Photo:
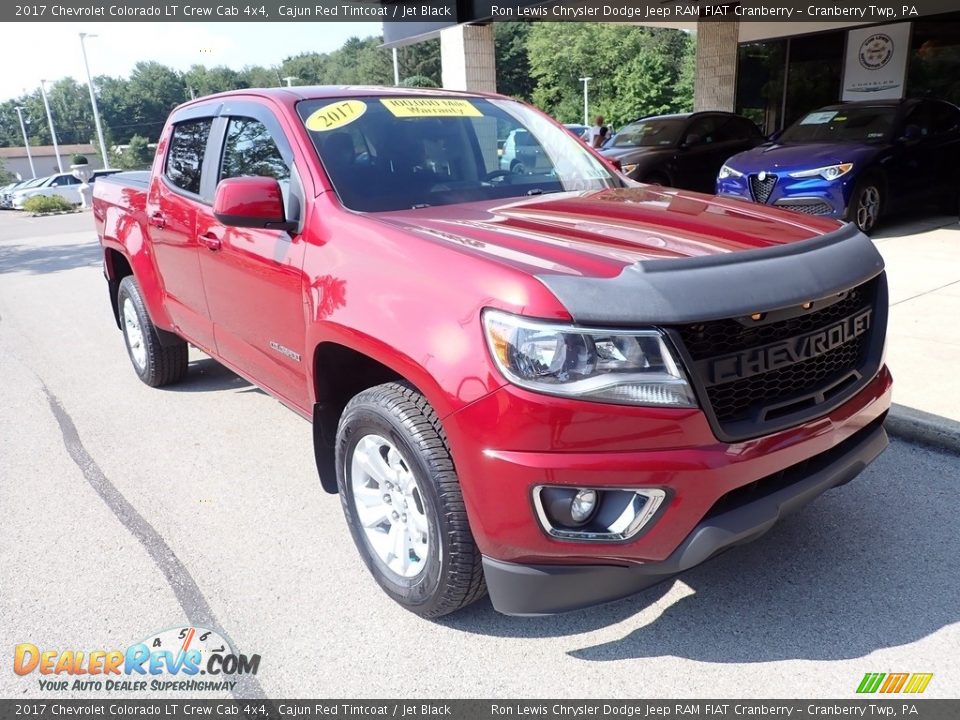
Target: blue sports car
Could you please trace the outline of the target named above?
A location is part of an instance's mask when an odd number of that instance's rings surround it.
[[[717,195],[732,196],[815,215],[830,216],[854,222],[864,233],[872,231],[883,214],[895,207],[925,201],[935,196],[949,203],[951,211],[957,211],[957,187],[960,176],[960,108],[944,101],[925,99],[891,101],[860,101],[829,106],[808,114],[764,145],[730,157],[719,171],[716,186]]]

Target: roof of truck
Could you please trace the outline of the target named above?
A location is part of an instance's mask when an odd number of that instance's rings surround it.
[[[296,102],[301,100],[348,97],[375,97],[388,95],[394,97],[435,97],[439,96],[456,97],[505,97],[494,93],[449,90],[438,88],[418,88],[383,86],[340,85],[336,86],[302,86],[241,89],[200,97],[183,104],[180,108],[216,99],[243,96],[255,96],[271,98],[282,103]]]

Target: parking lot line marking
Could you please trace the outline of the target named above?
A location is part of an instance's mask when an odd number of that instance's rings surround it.
[[[83,445],[75,425],[60,401],[49,389],[41,379],[41,386],[58,425],[68,454],[89,484],[123,525],[143,546],[167,581],[185,614],[192,625],[215,630],[229,642],[231,647],[236,647],[228,634],[222,628],[199,587],[187,569],[162,537],[111,482],[105,475]],[[266,694],[254,675],[240,675],[232,694],[236,699],[266,699]]]

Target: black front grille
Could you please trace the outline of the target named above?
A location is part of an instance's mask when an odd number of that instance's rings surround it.
[[[768,174],[764,174],[762,181],[759,175],[753,174],[749,176],[749,181],[751,192],[755,201],[761,203],[766,203],[770,197],[777,182],[777,176]]]
[[[789,201],[785,200],[774,203],[777,207],[789,209],[798,212],[810,215],[827,215],[831,214],[832,210],[831,206],[825,202],[821,201]]]
[[[874,279],[835,297],[815,302],[808,310],[800,307],[759,315],[759,319],[733,318],[681,326],[674,328],[689,358],[691,370],[720,429],[729,436],[744,436],[746,426],[760,434],[769,424],[801,413],[815,414],[822,406],[863,380],[877,323],[876,302],[878,279]]]

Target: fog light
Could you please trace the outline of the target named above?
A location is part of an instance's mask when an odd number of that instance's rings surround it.
[[[581,489],[576,493],[571,504],[570,513],[573,520],[577,523],[582,523],[588,520],[596,508],[597,498],[597,492],[592,489]]]
[[[547,519],[550,524],[563,528],[571,529],[581,527],[587,524],[595,513],[598,505],[599,494],[596,490],[571,487],[545,487],[541,489],[543,507]]]
[[[581,488],[566,486],[537,486],[532,489],[535,512],[542,527],[552,537],[565,540],[603,542],[622,542],[635,538],[645,526],[654,521],[660,509],[667,500],[667,492],[660,488]]]

